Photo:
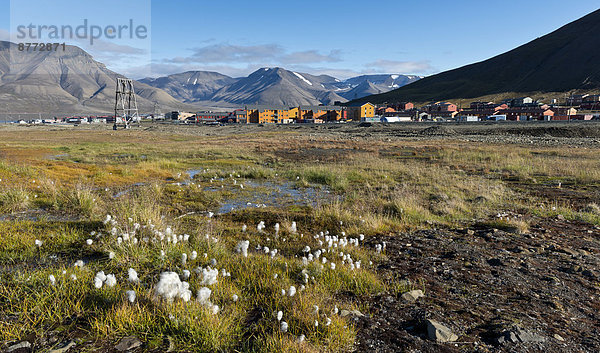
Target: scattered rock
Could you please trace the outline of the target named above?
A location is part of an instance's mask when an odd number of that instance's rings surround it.
[[[402,293],[402,298],[406,301],[411,303],[417,301],[419,298],[424,297],[422,290],[414,290],[412,291],[407,292],[403,294]]]
[[[514,329],[508,330],[501,333],[501,334],[497,339],[497,344],[514,343],[538,343],[546,341],[546,337],[537,334],[529,331],[524,330],[520,328],[516,328]]]
[[[133,336],[130,336],[123,338],[115,347],[117,350],[122,352],[131,350],[139,347],[143,344],[142,343],[137,337]]]
[[[450,342],[454,342],[458,340],[458,336],[451,331],[450,329],[438,322],[433,320],[426,320],[428,338],[436,341],[441,343]]]
[[[566,340],[563,337],[557,334],[554,334],[553,337],[558,341],[563,342]]]
[[[23,342],[18,343],[9,347],[6,352],[8,353],[13,352],[18,350],[27,349],[27,351],[29,351],[31,347],[31,343],[27,341],[23,341]]]
[[[492,258],[494,259],[490,259],[487,261],[489,265],[494,266],[502,266],[503,264],[502,260],[501,260],[497,258]]]
[[[594,279],[598,278],[598,273],[594,272],[596,271],[591,270],[587,269],[589,270],[584,270],[582,273],[583,275],[592,279]]]
[[[360,312],[361,311],[355,310],[350,311],[346,310],[341,310],[340,315],[343,317],[345,317],[350,315],[354,317],[364,317],[365,315]]]
[[[66,352],[70,349],[76,345],[77,344],[73,341],[69,341],[69,342],[62,345],[61,347],[50,350],[49,353],[62,353]]]

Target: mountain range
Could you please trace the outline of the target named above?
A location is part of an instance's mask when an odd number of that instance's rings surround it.
[[[423,77],[416,76],[395,74],[391,75],[365,75],[351,78],[343,81],[328,75],[314,75],[292,71],[277,67],[275,68],[262,68],[252,73],[248,77],[233,78],[215,72],[193,71],[163,77],[143,79],[139,82],[162,89],[181,101],[189,103],[242,105],[247,104],[297,105],[308,105],[331,104],[367,96],[372,94],[383,93],[421,79]]]
[[[123,76],[110,70],[103,64],[94,60],[87,52],[75,46],[66,46],[63,52],[62,47],[55,51],[41,51],[19,52],[16,44],[3,41],[0,45],[0,105],[7,114],[26,113],[40,113],[45,116],[70,114],[109,113],[114,109],[116,79]],[[136,91],[138,105],[141,110],[151,111],[156,103],[168,109],[184,109],[190,107],[174,98],[164,91],[137,81],[134,86]]]
[[[514,95],[533,95],[538,92],[567,92],[573,90],[592,91],[600,88],[600,19],[600,9],[588,15],[568,24],[553,32],[510,51],[485,61],[469,65],[425,78],[409,85],[389,92],[360,99],[356,103],[369,101],[375,103],[410,101],[422,102],[473,98],[510,92]]]
[[[419,79],[419,77],[398,75],[364,76],[344,81],[325,75],[317,76],[289,71],[281,68],[264,68],[242,78],[234,78],[214,72],[196,71],[186,72],[158,78],[135,81],[134,86],[140,112],[152,112],[157,109],[163,112],[173,110],[196,111],[208,108],[242,106],[246,104],[305,105],[331,104],[337,101],[346,102],[350,99],[376,93],[388,91],[399,85]],[[111,113],[114,108],[116,79],[124,76],[108,69],[103,63],[97,61],[87,52],[76,46],[67,46],[54,51],[19,51],[16,44],[0,40],[0,106],[5,113],[0,115],[0,120],[13,119],[39,113],[46,117],[55,115],[102,114]]]

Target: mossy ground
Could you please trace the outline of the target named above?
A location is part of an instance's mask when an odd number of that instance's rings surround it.
[[[363,246],[334,249],[328,263],[302,264],[303,247],[328,249],[314,237],[321,231],[347,238],[393,236],[400,232],[436,227],[485,226],[527,233],[529,216],[552,217],[558,215],[600,226],[600,215],[587,196],[600,182],[600,162],[597,149],[570,150],[503,145],[496,146],[452,141],[340,141],[326,136],[308,137],[301,132],[205,137],[138,130],[120,131],[0,130],[0,212],[6,221],[0,222],[0,342],[14,342],[33,334],[38,338],[56,331],[67,337],[76,334],[90,340],[114,340],[134,333],[152,349],[162,349],[166,341],[183,351],[351,351],[356,332],[351,321],[334,313],[334,308],[369,310],[362,298],[379,293],[398,294],[411,288],[404,274],[395,281],[382,281],[375,268],[386,255]],[[232,275],[214,284],[211,300],[222,309],[216,316],[197,302],[166,302],[156,299],[153,289],[161,272],[190,270],[207,266],[212,258]],[[301,188],[323,185],[334,197],[313,205],[241,209],[209,218],[226,199],[250,197],[259,189],[238,187],[246,181],[289,183]],[[189,241],[176,243],[119,243],[102,221],[107,213],[117,218],[120,232],[130,232],[133,223],[152,224],[163,231],[169,225],[179,234],[190,234]],[[97,289],[93,286],[94,273],[101,270],[117,275],[116,287]],[[246,259],[233,251],[239,240],[250,240],[250,254]],[[351,269],[337,258],[339,251],[362,263],[361,269]],[[285,334],[272,314],[281,310],[290,329]],[[131,267],[139,273],[140,283],[127,283],[127,271]],[[295,297],[282,296],[281,290],[306,285]],[[517,220],[498,217],[504,211],[515,211],[525,216]],[[131,305],[122,293],[135,289],[138,299]],[[181,254],[199,253],[198,259],[181,264]],[[274,258],[255,247],[260,246],[279,250]],[[567,192],[575,194],[577,202],[568,202],[560,196]],[[426,279],[412,278],[419,288],[427,289]],[[194,290],[202,286],[194,275],[188,281]],[[265,234],[255,229],[260,220],[266,224]],[[190,169],[200,171],[191,181],[187,173]],[[72,266],[78,259],[87,262],[83,268]],[[303,268],[310,274],[308,283],[303,282]],[[50,286],[49,275],[56,277],[56,284]],[[288,231],[296,221],[298,233]],[[274,224],[279,223],[281,231],[275,235]],[[233,303],[233,293],[241,299]],[[328,264],[337,262],[335,271]],[[35,218],[27,215],[36,209]]]

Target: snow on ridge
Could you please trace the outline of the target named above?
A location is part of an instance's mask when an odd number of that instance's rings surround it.
[[[398,79],[400,76],[395,74],[390,76],[392,77],[391,78],[394,80]]]
[[[198,80],[197,78],[196,78],[193,84],[194,85],[196,85]]]
[[[295,75],[306,83],[312,86],[313,84],[308,80],[298,73],[294,72],[292,73]]]

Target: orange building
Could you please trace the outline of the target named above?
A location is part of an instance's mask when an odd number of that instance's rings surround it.
[[[287,107],[281,106],[246,106],[247,116],[247,123],[285,123],[289,122],[290,118],[289,114],[291,110]]]

